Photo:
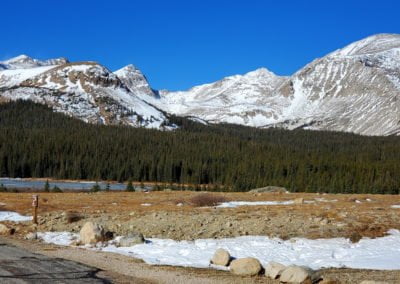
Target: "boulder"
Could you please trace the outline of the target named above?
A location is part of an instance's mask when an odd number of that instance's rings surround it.
[[[294,204],[303,204],[304,202],[304,198],[298,198],[294,199]]]
[[[101,225],[91,222],[86,222],[80,231],[80,240],[82,244],[94,244],[105,240],[105,233],[104,229]]]
[[[9,235],[13,234],[15,230],[3,224],[0,224],[0,235]]]
[[[286,267],[285,265],[272,261],[270,262],[269,262],[265,268],[265,275],[273,279],[278,279],[282,272]]]
[[[229,252],[223,249],[219,248],[220,249],[217,249],[212,258],[210,262],[212,264],[224,266],[228,266],[231,259]]]
[[[280,282],[286,283],[307,284],[312,284],[313,282],[313,271],[310,269],[306,267],[305,267],[293,265],[286,267],[282,272],[280,278]]]
[[[261,272],[262,268],[262,267],[258,259],[249,257],[248,258],[236,259],[231,262],[230,266],[230,270],[233,274],[237,275],[248,276],[252,276],[257,275]]]
[[[274,186],[267,186],[265,187],[253,189],[248,192],[252,193],[284,193],[288,192],[286,188],[282,187]]]
[[[37,233],[35,232],[32,232],[28,233],[25,237],[26,240],[34,240],[38,239]]]
[[[142,234],[141,233],[131,232],[127,234],[129,235],[120,238],[116,245],[119,247],[130,247],[139,244],[144,243],[145,240]]]

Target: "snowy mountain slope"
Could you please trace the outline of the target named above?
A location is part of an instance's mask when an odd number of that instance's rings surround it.
[[[43,66],[59,65],[68,63],[67,59],[62,57],[53,59],[43,60],[34,59],[26,55],[19,55],[19,56],[0,62],[0,66],[2,66],[4,70],[5,69],[22,69],[33,68]]]
[[[4,88],[5,87],[10,87],[17,86],[23,82],[24,81],[30,78],[40,74],[57,66],[53,65],[49,65],[51,66],[31,67],[33,68],[21,69],[12,69],[0,70],[0,87]]]
[[[378,34],[356,42],[313,61],[289,77],[278,76],[263,67],[243,75],[230,76],[216,82],[194,87],[186,91],[173,92],[153,90],[140,70],[131,64],[113,73],[103,66],[93,62],[68,63],[64,58],[53,59],[42,61],[22,55],[0,63],[0,100],[24,98],[52,105],[55,109],[89,122],[111,124],[124,124],[140,127],[167,129],[174,126],[169,123],[168,114],[189,117],[202,123],[233,123],[256,127],[280,127],[290,129],[299,128],[351,132],[366,135],[400,135],[400,34]]]
[[[228,77],[215,83],[198,86],[184,92],[161,92],[161,99],[157,105],[176,115],[193,116],[215,123],[227,122],[259,127],[281,127],[289,129],[300,128],[352,132],[365,135],[383,135],[400,134],[400,35],[379,34],[351,44],[309,64],[290,77],[278,77],[262,68],[244,75]]]
[[[297,72],[285,83],[276,92],[282,96],[288,96],[292,99],[290,106],[284,110],[281,121],[274,125],[291,129],[299,127],[310,129],[315,129],[351,132],[367,135],[381,135],[400,134],[400,84],[398,84],[400,77],[400,35],[376,35],[352,44],[328,55],[309,64]]]
[[[50,105],[58,111],[65,113],[91,123],[112,124],[123,124],[141,127],[168,129],[175,126],[170,126],[167,117],[162,111],[140,99],[136,94],[131,92],[118,77],[106,68],[94,62],[78,62],[76,63],[63,63],[51,66],[6,70],[0,71],[0,79],[1,97],[6,100],[27,99]]]
[[[279,109],[279,105],[285,102],[281,99],[274,96],[273,90],[285,81],[286,77],[280,77],[276,75],[264,68],[261,68],[243,75],[238,75],[227,77],[217,82],[198,86],[184,92],[160,92],[161,98],[156,104],[168,112],[183,116],[196,116],[204,120],[215,123],[223,122],[241,124],[252,126],[260,126],[268,123],[274,120]]]

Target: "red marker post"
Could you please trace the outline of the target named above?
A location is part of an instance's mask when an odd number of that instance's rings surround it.
[[[37,212],[39,204],[39,196],[37,195],[33,195],[32,198],[33,198],[32,202],[33,212],[33,224],[38,224],[37,217]]]

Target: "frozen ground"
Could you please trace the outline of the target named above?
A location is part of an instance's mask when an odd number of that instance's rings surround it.
[[[28,221],[32,220],[32,216],[24,216],[19,214],[15,212],[7,211],[0,211],[0,222],[2,221],[6,221],[21,222]]]
[[[217,206],[219,208],[235,208],[241,206],[262,206],[281,205],[289,205],[294,203],[294,201],[290,200],[288,201],[236,201],[224,202]]]
[[[205,268],[210,267],[209,261],[216,249],[223,248],[229,251],[234,258],[247,257],[254,257],[258,259],[265,265],[270,261],[276,261],[287,265],[291,264],[304,265],[315,269],[333,267],[343,267],[365,269],[374,269],[387,270],[400,269],[400,231],[391,229],[388,236],[374,239],[364,238],[357,243],[351,243],[348,239],[340,238],[308,240],[310,239],[297,238],[285,241],[280,239],[261,236],[247,236],[223,239],[201,239],[193,241],[177,241],[166,239],[148,239],[146,243],[128,247],[116,247],[112,241],[104,247],[98,247],[94,249],[135,257],[142,259],[147,263],[157,265],[166,265]],[[78,238],[77,234],[62,232],[39,233],[40,238],[46,242],[61,245],[67,245]],[[222,267],[215,267],[221,269]]]

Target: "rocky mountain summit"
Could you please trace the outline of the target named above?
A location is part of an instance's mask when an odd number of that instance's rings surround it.
[[[170,129],[176,127],[169,123],[167,115],[162,111],[144,101],[140,97],[143,87],[129,88],[120,78],[105,67],[95,62],[77,62],[71,63],[56,59],[45,61],[46,65],[37,60],[31,60],[24,65],[17,65],[18,69],[7,69],[0,72],[0,99],[6,100],[27,99],[50,105],[56,110],[78,118],[90,123],[109,124],[121,124],[147,128]],[[12,59],[4,62],[4,65],[14,62],[19,60]],[[38,63],[32,66],[31,62]]]
[[[243,75],[228,76],[219,81],[194,87],[186,91],[171,92],[153,90],[146,78],[139,69],[131,64],[114,72],[95,62],[80,62],[70,63],[64,58],[53,59],[42,61],[22,55],[0,63],[0,100],[30,99],[34,101],[51,105],[54,109],[93,123],[112,124],[119,124],[162,129],[170,129],[174,127],[168,120],[168,114],[189,117],[207,123],[231,123],[263,128],[278,127],[289,129],[302,128],[306,129],[351,132],[364,135],[400,135],[400,34],[378,34],[356,42],[313,61],[291,76],[278,76],[266,69],[261,68]]]
[[[289,77],[279,77],[263,68],[241,76],[231,76],[215,83],[198,86],[184,92],[162,93],[162,102],[166,110],[177,115],[186,115],[191,114],[212,123],[226,122],[258,127],[280,127],[288,129],[303,128],[307,129],[351,132],[366,135],[400,135],[400,35],[388,34],[379,34],[356,42],[312,62]]]

